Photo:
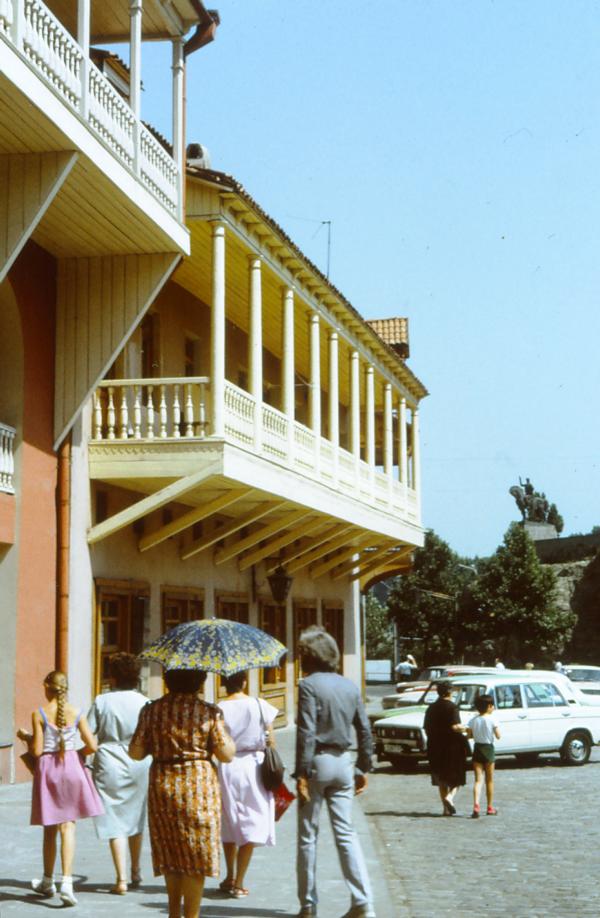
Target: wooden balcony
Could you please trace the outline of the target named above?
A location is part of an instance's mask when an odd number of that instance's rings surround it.
[[[234,505],[243,512],[221,528],[214,526],[199,544],[181,554],[184,558],[224,540],[268,515],[267,525],[244,537],[242,548],[220,549],[227,558],[246,553],[260,541],[278,533],[301,520],[313,530],[324,530],[303,541],[305,564],[333,570],[343,549],[341,562],[344,575],[351,576],[361,568],[344,569],[342,564],[363,552],[364,566],[373,568],[403,555],[421,541],[418,494],[413,488],[339,447],[267,404],[258,404],[247,392],[226,380],[224,388],[224,438],[211,435],[212,391],[207,377],[105,380],[95,391],[92,413],[92,438],[89,445],[90,478],[149,496],[92,529],[89,541],[96,541],[173,500],[192,508],[180,516],[181,523],[159,528],[159,537],[148,536],[141,544],[142,551],[160,543],[163,531],[170,535]],[[288,553],[283,559],[294,568],[300,562]],[[295,538],[292,526],[288,542]]]

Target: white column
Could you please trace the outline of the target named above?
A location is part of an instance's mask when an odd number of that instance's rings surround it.
[[[310,363],[309,415],[309,425],[315,435],[315,468],[319,472],[320,462],[321,418],[321,389],[320,366],[320,321],[317,313],[312,312],[309,317]]]
[[[129,6],[130,14],[130,95],[129,99],[131,108],[136,120],[134,127],[134,165],[135,171],[139,172],[140,121],[141,113],[141,54],[142,32],[142,15],[143,11],[142,0],[130,0]]]
[[[356,471],[358,474],[358,465],[360,458],[360,357],[358,351],[353,350],[350,355],[350,399],[351,403],[350,407],[351,413],[351,451],[355,460]]]
[[[412,411],[411,440],[412,454],[412,487],[415,492],[418,520],[420,520],[420,448],[419,425],[419,415],[418,408],[414,407]]]
[[[184,184],[185,178],[184,95],[185,73],[184,43],[182,38],[178,38],[172,41],[172,72],[173,76],[172,95],[172,120],[173,158],[179,170],[178,179],[178,190],[177,213],[179,220],[183,219]]]
[[[212,398],[212,428],[211,432],[214,436],[223,437],[225,430],[225,321],[225,229],[222,224],[214,223],[212,229],[212,303],[211,326],[211,373],[210,386]]]
[[[292,288],[285,287],[282,292],[282,411],[286,415],[288,428],[288,460],[293,463],[294,428],[295,412],[295,370],[294,347],[294,292]]]
[[[406,489],[408,482],[408,465],[407,442],[407,427],[406,404],[406,399],[401,397],[399,405],[399,479]]]
[[[83,55],[80,74],[81,84],[80,112],[83,118],[87,119],[89,108],[89,68],[90,58],[89,54],[90,50],[90,0],[78,0],[77,11],[77,40],[82,50]]]
[[[373,366],[369,365],[366,368],[366,403],[365,407],[366,419],[366,456],[370,471],[371,488],[373,488],[375,471],[376,455],[375,407],[375,395],[374,372]]]
[[[388,478],[388,485],[391,492],[392,486],[393,462],[393,429],[392,406],[392,387],[390,383],[386,383],[384,387],[384,406],[383,455],[384,471]]]
[[[249,260],[249,323],[250,329],[248,347],[249,390],[254,399],[254,446],[257,452],[261,451],[262,443],[262,418],[263,384],[262,339],[262,291],[261,258],[252,255]]]
[[[334,485],[337,485],[338,475],[339,439],[339,361],[338,332],[332,329],[329,333],[329,398],[328,402],[329,424],[329,438],[332,445],[333,475]]]

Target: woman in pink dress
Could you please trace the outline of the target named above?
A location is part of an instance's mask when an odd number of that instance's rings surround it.
[[[247,674],[243,672],[224,680],[228,697],[219,704],[226,725],[236,746],[235,758],[229,763],[219,763],[222,807],[221,834],[228,874],[219,887],[233,898],[243,898],[249,894],[243,883],[255,846],[275,845],[274,804],[273,794],[265,789],[260,774],[266,744],[274,745],[272,724],[278,712],[276,708],[263,699],[252,698],[246,694]]]
[[[31,824],[44,826],[43,849],[43,879],[31,881],[33,890],[47,899],[57,894],[53,877],[58,833],[61,839],[62,880],[59,893],[64,905],[73,906],[78,902],[73,893],[72,870],[75,845],[75,820],[102,814],[103,807],[92,780],[91,774],[85,767],[80,753],[86,755],[96,751],[97,743],[83,714],[67,702],[67,676],[59,671],[52,671],[45,678],[44,687],[47,704],[32,713],[33,732],[19,731],[18,736],[28,743],[29,750],[36,758],[32,792]],[[79,737],[84,745],[77,751]]]

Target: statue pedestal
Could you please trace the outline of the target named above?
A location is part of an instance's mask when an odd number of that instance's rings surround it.
[[[533,541],[558,538],[558,533],[554,525],[546,522],[525,521],[523,524],[526,532]]]

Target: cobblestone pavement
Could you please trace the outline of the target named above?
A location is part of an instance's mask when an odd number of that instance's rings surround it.
[[[498,760],[495,791],[499,817],[482,817],[477,821],[470,819],[472,799],[472,774],[468,774],[468,786],[460,791],[456,800],[458,815],[452,819],[440,817],[439,799],[423,766],[414,774],[396,774],[388,764],[377,765],[363,804],[398,918],[458,918],[477,914],[492,918],[509,915],[513,918],[559,918],[600,915],[600,885],[598,877],[600,838],[598,791],[600,784],[600,750],[594,749],[589,765],[574,768],[562,766],[557,756],[541,757],[535,766],[520,766],[512,757]]]

